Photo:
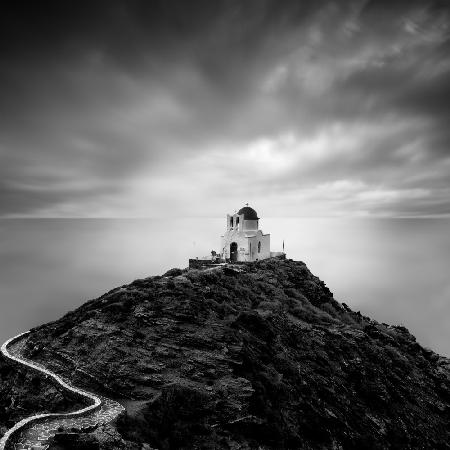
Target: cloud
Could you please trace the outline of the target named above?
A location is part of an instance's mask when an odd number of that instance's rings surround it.
[[[393,5],[367,1],[326,2],[226,1],[133,1],[51,2],[28,5],[10,1],[1,20],[0,97],[0,215],[5,216],[154,216],[165,208],[175,215],[203,215],[206,209],[215,216],[248,200],[272,208],[273,214],[306,215],[449,215],[449,164],[448,98],[450,89],[449,8],[439,2],[397,2]]]

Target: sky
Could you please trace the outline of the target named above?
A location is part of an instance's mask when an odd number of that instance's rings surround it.
[[[0,217],[215,217],[239,208],[247,201],[266,216],[399,217],[450,217],[450,3],[446,1],[382,1],[178,0],[88,0],[43,1],[5,0],[0,15]]]

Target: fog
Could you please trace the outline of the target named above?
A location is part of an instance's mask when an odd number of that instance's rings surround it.
[[[219,250],[219,239],[225,228],[225,217],[209,219],[132,219],[128,220],[86,219],[5,219],[0,221],[0,341],[36,325],[56,319],[84,302],[118,286],[139,278],[160,274],[173,267],[187,267],[188,258],[208,254],[213,249]],[[288,219],[262,218],[260,225],[265,233],[271,233],[272,250],[281,250],[283,239],[288,258],[305,261],[312,272],[326,282],[338,301],[345,302],[353,309],[378,320],[393,324],[404,324],[422,344],[450,357],[450,239],[448,219]]]

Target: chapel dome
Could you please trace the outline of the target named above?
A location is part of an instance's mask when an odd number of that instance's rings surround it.
[[[244,220],[258,220],[257,212],[252,208],[247,206],[245,206],[238,211],[238,215],[244,215]]]

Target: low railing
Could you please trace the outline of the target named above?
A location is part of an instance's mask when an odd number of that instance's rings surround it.
[[[7,431],[0,440],[0,450],[6,450],[8,444],[12,439],[17,434],[33,423],[44,421],[50,418],[54,419],[59,418],[69,418],[81,416],[94,411],[100,408],[102,403],[101,399],[94,394],[72,386],[65,381],[59,376],[47,369],[35,363],[18,357],[12,354],[8,351],[8,347],[21,339],[29,333],[28,331],[7,340],[1,347],[1,353],[8,359],[17,363],[22,364],[31,369],[50,377],[60,385],[74,394],[93,400],[93,404],[76,411],[67,413],[50,413],[34,415],[20,421]]]

